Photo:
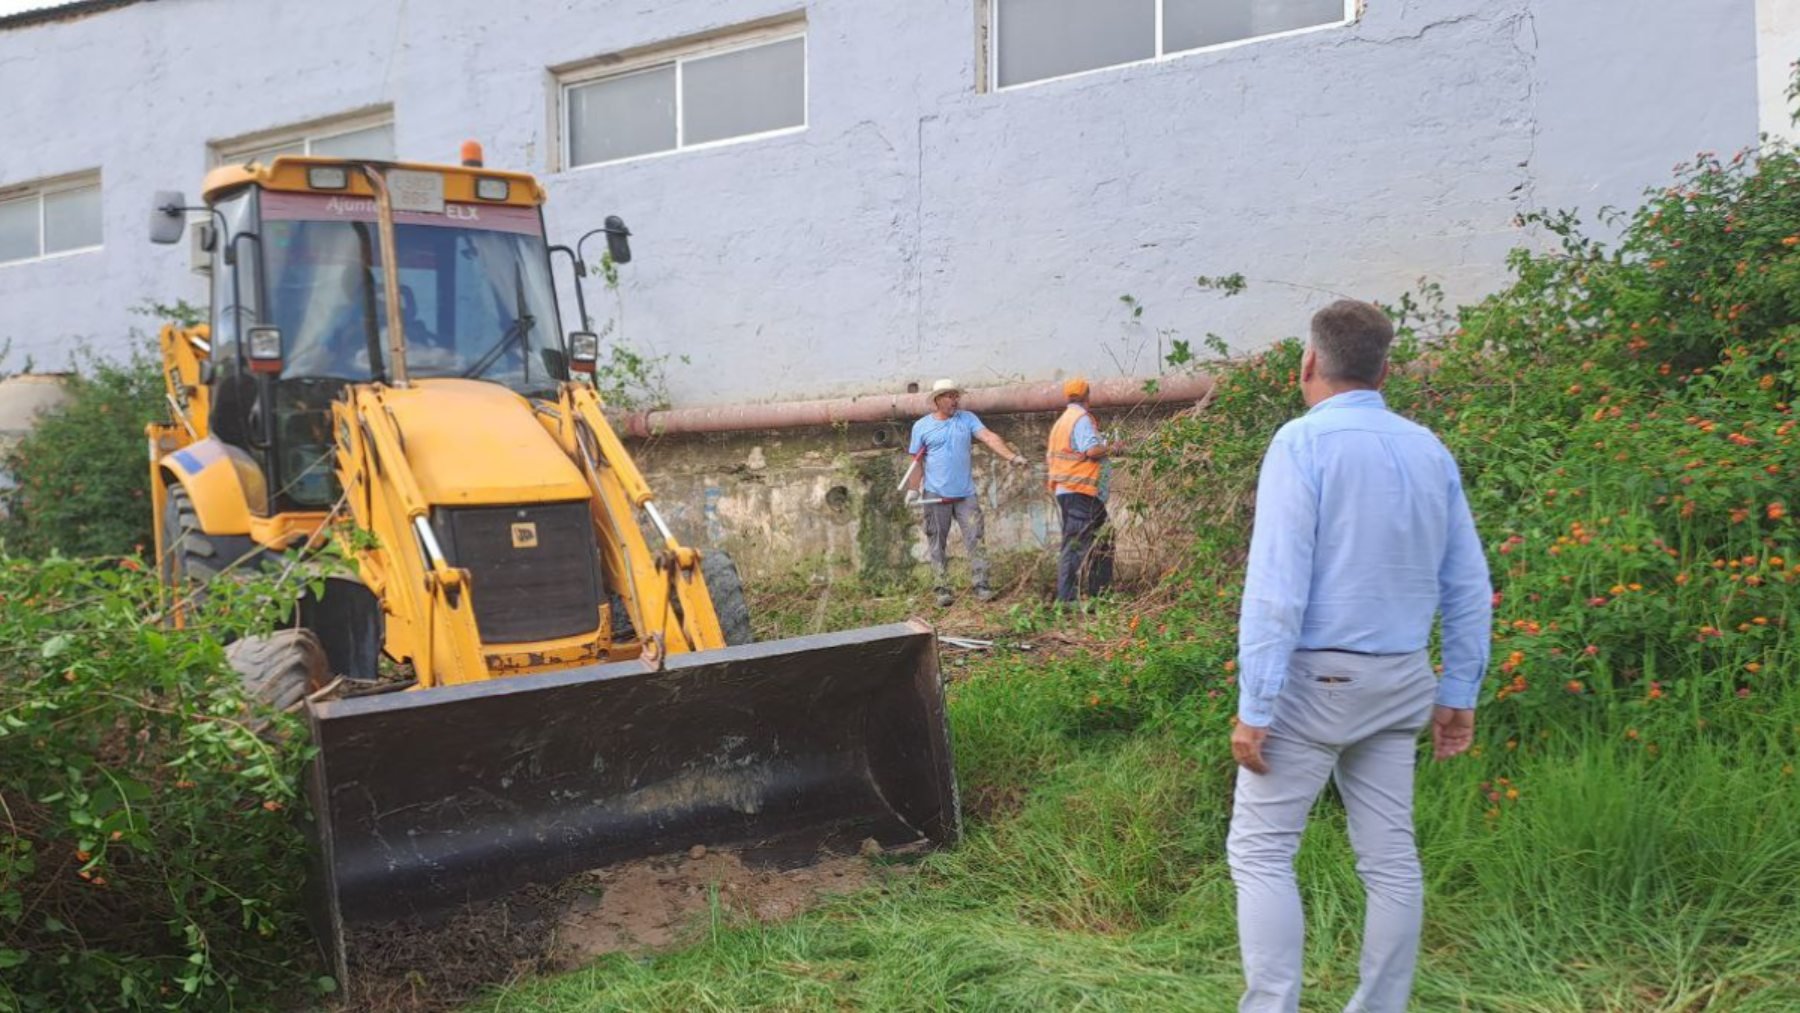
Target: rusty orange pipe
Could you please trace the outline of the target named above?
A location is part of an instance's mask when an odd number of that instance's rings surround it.
[[[890,394],[817,400],[639,411],[613,416],[620,430],[636,438],[665,435],[749,431],[914,419],[932,411],[928,392],[909,394]],[[1150,378],[1114,378],[1091,381],[1090,405],[1099,410],[1204,399],[1212,388],[1212,378],[1203,374]],[[963,407],[980,415],[1059,411],[1067,402],[1060,381],[968,389],[963,394]],[[1157,386],[1155,393],[1146,393],[1145,386],[1153,378]]]

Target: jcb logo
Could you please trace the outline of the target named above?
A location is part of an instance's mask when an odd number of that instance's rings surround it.
[[[532,549],[538,546],[538,536],[537,527],[534,522],[522,522],[511,524],[511,536],[512,544],[515,549]]]

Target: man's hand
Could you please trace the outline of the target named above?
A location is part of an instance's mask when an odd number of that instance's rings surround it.
[[[1432,736],[1435,760],[1442,761],[1467,751],[1472,743],[1475,711],[1471,709],[1456,709],[1439,705],[1435,707],[1432,722]]]
[[[1230,739],[1233,756],[1238,764],[1256,774],[1266,774],[1269,768],[1262,755],[1262,747],[1268,732],[1267,727],[1259,727],[1246,724],[1241,721],[1236,721]]]
[[[1025,467],[1028,463],[1027,458],[1022,455],[1015,455],[1009,462],[1013,467],[1018,468]]]

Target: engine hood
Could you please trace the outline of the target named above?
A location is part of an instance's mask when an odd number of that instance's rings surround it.
[[[505,387],[482,381],[454,379],[424,379],[408,387],[388,389],[383,396],[402,435],[406,456],[424,498],[438,506],[489,506],[588,499],[590,493],[582,474],[536,417],[530,402]]]

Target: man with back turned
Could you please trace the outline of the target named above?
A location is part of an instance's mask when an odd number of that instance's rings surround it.
[[[1337,782],[1367,899],[1359,987],[1345,1009],[1359,1013],[1400,1013],[1406,1007],[1413,979],[1423,911],[1423,886],[1411,819],[1416,739],[1428,724],[1439,761],[1465,751],[1472,741],[1475,705],[1491,647],[1492,593],[1485,559],[1452,455],[1430,431],[1389,411],[1380,392],[1394,330],[1385,315],[1371,304],[1343,300],[1315,314],[1299,377],[1308,412],[1279,429],[1262,462],[1240,624],[1238,720],[1230,740],[1239,768],[1227,851],[1237,891],[1240,948],[1246,984],[1239,1011],[1296,1011],[1300,1004],[1304,922],[1292,865],[1309,812],[1328,777]],[[1434,620],[1441,613],[1443,678],[1435,678],[1426,647]]]

